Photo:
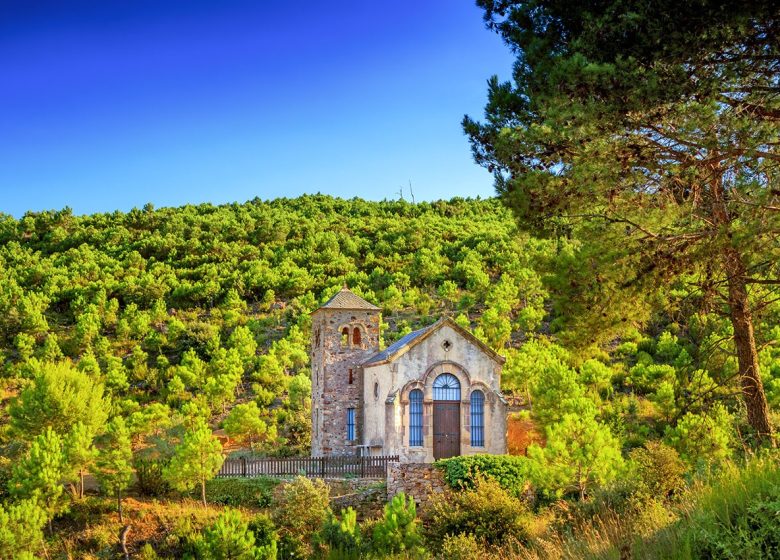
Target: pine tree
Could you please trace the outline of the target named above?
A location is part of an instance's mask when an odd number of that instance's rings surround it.
[[[776,2],[754,2],[743,7],[728,0],[701,2],[586,1],[574,3],[558,0],[479,0],[489,27],[497,31],[518,56],[513,84],[490,80],[485,123],[465,117],[463,125],[471,139],[475,160],[494,173],[497,191],[516,214],[520,226],[542,236],[574,238],[560,254],[553,284],[558,318],[570,343],[586,346],[612,341],[635,323],[646,322],[659,303],[658,293],[676,281],[695,287],[698,304],[705,309],[717,300],[730,322],[747,417],[758,439],[775,444],[759,365],[754,318],[775,296],[771,288],[780,284],[780,189],[776,187],[778,152],[777,66],[780,62]]]
[[[206,422],[200,421],[190,431],[186,432],[180,445],[176,447],[173,457],[164,471],[164,477],[172,487],[182,492],[190,490],[199,485],[201,489],[201,499],[204,506],[206,506],[206,482],[214,477],[219,471],[224,461],[224,457],[221,443],[213,435]]]
[[[103,488],[116,496],[119,519],[123,523],[122,493],[129,485],[132,478],[132,451],[130,433],[123,418],[116,416],[108,425],[96,463],[97,469],[96,474],[99,482]]]
[[[55,363],[42,363],[31,385],[25,388],[9,408],[12,429],[16,433],[30,439],[44,432],[50,427],[60,435],[64,435],[77,423],[81,422],[94,433],[103,427],[107,418],[108,402],[103,396],[103,386],[75,368],[68,360]]]
[[[17,558],[16,554],[24,553],[35,554],[43,543],[43,535],[42,530],[47,521],[46,512],[38,505],[34,499],[25,499],[4,507],[0,503],[0,558]]]
[[[94,434],[86,424],[79,422],[73,428],[67,435],[64,442],[65,454],[68,465],[78,476],[79,481],[78,488],[79,499],[84,497],[84,476],[86,472],[93,463],[97,455],[97,451],[93,444],[94,438]]]
[[[34,439],[26,456],[13,467],[12,475],[9,485],[9,490],[14,497],[21,499],[33,499],[45,510],[48,520],[51,533],[51,519],[65,507],[62,501],[63,491],[63,482],[67,475],[67,465],[61,438],[50,427]]]

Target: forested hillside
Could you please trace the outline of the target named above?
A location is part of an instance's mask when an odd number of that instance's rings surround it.
[[[740,392],[730,324],[719,305],[701,306],[701,294],[685,279],[655,288],[644,321],[624,320],[606,341],[571,325],[575,309],[565,305],[583,275],[578,242],[563,236],[538,240],[518,230],[509,211],[496,200],[453,200],[430,203],[376,202],[309,196],[222,206],[202,205],[75,217],[69,210],[0,218],[0,356],[2,360],[2,455],[0,493],[7,501],[7,524],[22,518],[29,527],[60,520],[69,507],[82,508],[83,474],[94,473],[103,492],[121,502],[135,471],[141,495],[202,489],[221,463],[220,448],[210,431],[220,428],[258,454],[308,455],[310,430],[309,313],[344,285],[383,308],[383,344],[448,313],[508,358],[501,386],[507,395],[515,395],[546,440],[546,446],[531,446],[527,457],[499,468],[501,487],[484,492],[534,492],[538,509],[565,497],[586,507],[595,502],[635,508],[638,497],[650,499],[657,509],[647,522],[660,530],[676,518],[669,505],[687,484],[743,458],[754,443]],[[780,408],[780,303],[768,301],[755,316],[762,375],[773,414]],[[443,512],[428,541],[435,551],[452,521]],[[507,532],[530,540],[541,520]],[[518,502],[505,502],[518,518],[529,520]],[[73,497],[63,492],[62,479],[73,485]],[[32,539],[22,548],[38,550]]]

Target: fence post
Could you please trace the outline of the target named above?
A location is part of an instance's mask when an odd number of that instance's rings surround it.
[[[242,476],[245,477],[247,476],[247,464],[246,459],[245,457],[241,457]]]

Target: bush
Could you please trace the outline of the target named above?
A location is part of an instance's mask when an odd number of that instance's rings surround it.
[[[280,481],[267,477],[246,478],[236,477],[221,477],[212,479],[206,482],[206,491],[210,502],[223,505],[235,507],[241,506],[246,507],[257,507],[264,508],[270,506],[273,500],[273,493]]]
[[[650,496],[666,499],[680,493],[685,486],[685,481],[683,477],[686,471],[686,466],[675,449],[659,442],[646,442],[645,447],[632,450],[630,456],[636,467],[640,482],[640,490]]]
[[[163,478],[163,472],[166,462],[158,459],[137,459],[133,462],[137,477],[137,488],[142,495],[153,497],[159,497],[167,495],[171,489],[169,485]]]
[[[385,506],[383,518],[373,527],[373,545],[376,552],[381,553],[417,552],[421,550],[422,538],[420,532],[420,523],[416,516],[416,506],[412,497],[408,497],[403,493],[399,493]]]
[[[740,472],[736,467],[729,467],[701,500],[691,516],[691,523],[688,534],[696,558],[780,558],[780,522],[777,515],[780,510],[780,466],[775,462],[764,459],[754,461]]]
[[[485,556],[484,549],[472,534],[458,534],[454,535],[449,535],[445,536],[440,553],[438,556],[441,560],[474,560]]]
[[[341,521],[330,511],[320,533],[320,542],[328,547],[327,559],[332,560],[346,560],[357,559],[361,557],[362,541],[360,527],[357,523],[356,513],[351,507],[341,511]]]
[[[284,559],[307,558],[312,555],[313,537],[321,528],[330,511],[329,504],[329,487],[321,480],[311,480],[304,477],[298,477],[289,483],[282,485],[278,496],[274,502],[273,519],[279,531],[280,536],[279,545],[280,557]]]
[[[494,545],[511,540],[526,542],[529,536],[529,529],[532,518],[525,504],[502,488],[497,481],[487,478],[478,480],[474,489],[452,492],[447,495],[441,495],[434,499],[431,519],[428,530],[431,540],[438,543],[443,543],[448,535],[473,535],[481,545]]]
[[[278,540],[278,535],[273,522],[269,516],[261,513],[253,517],[248,524],[248,528],[255,535],[255,543],[257,547],[269,547],[273,544],[275,546]]]
[[[210,526],[205,529],[201,537],[196,544],[197,557],[206,560],[276,560],[277,554],[276,542],[271,542],[270,545],[260,547],[256,546],[254,534],[250,531],[246,522],[238,511],[227,508]]]
[[[443,469],[445,473],[445,479],[449,486],[457,490],[474,488],[478,478],[483,477],[495,480],[503,488],[515,496],[519,496],[525,489],[528,483],[530,470],[527,458],[518,456],[477,454],[479,455],[461,456],[437,461],[436,465]]]

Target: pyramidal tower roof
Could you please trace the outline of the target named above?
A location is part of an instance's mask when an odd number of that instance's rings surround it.
[[[318,309],[338,309],[361,310],[379,310],[380,308],[370,303],[352,292],[345,286],[331,298],[322,306]]]

